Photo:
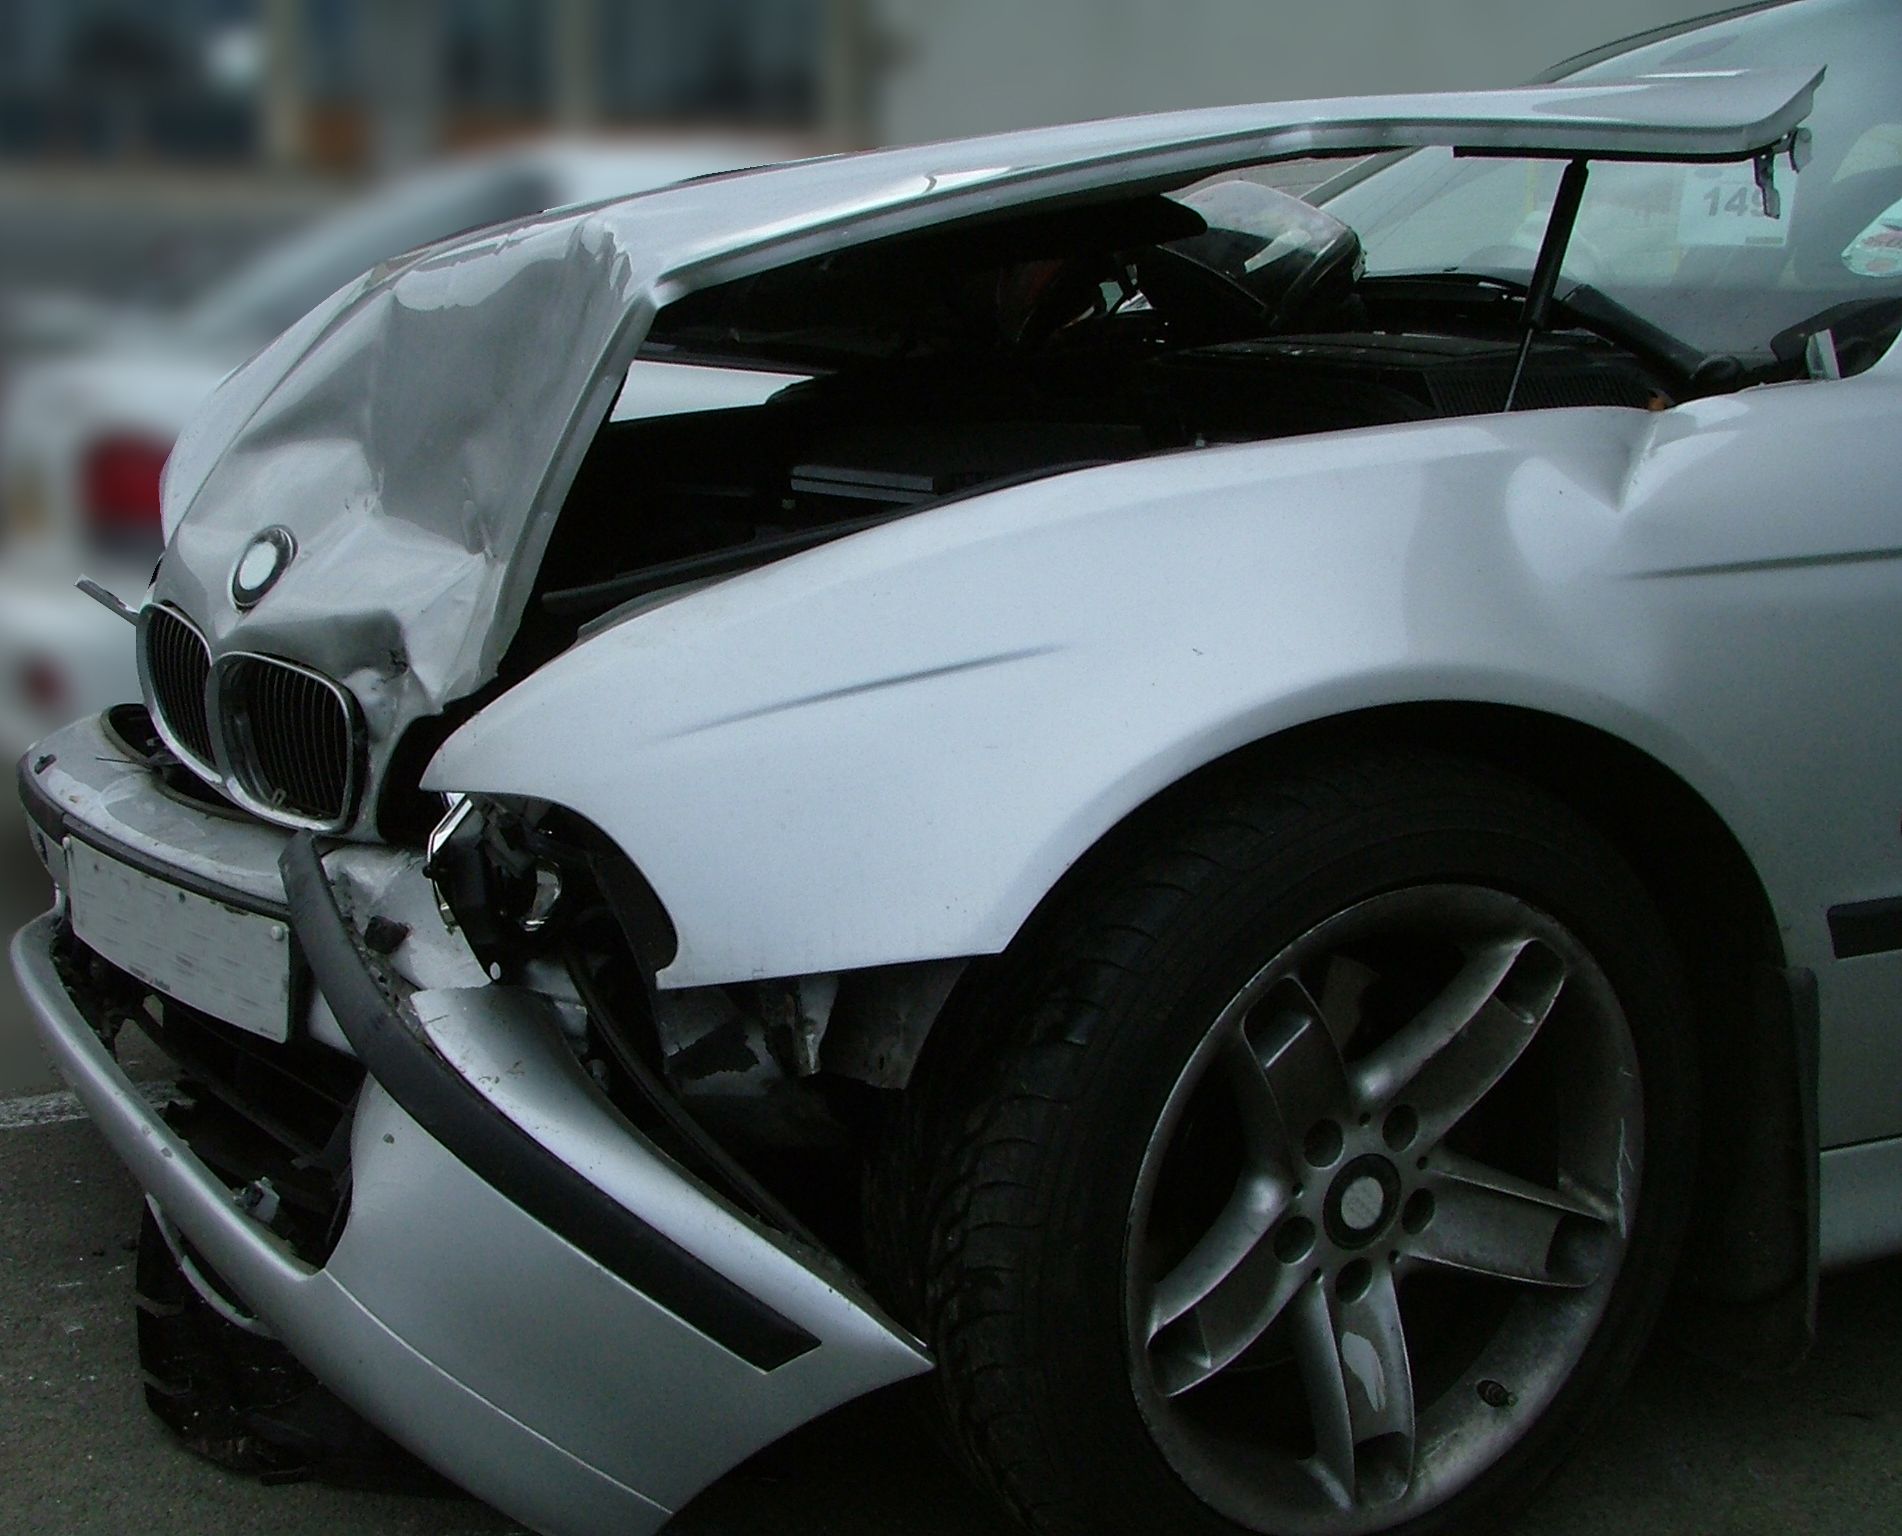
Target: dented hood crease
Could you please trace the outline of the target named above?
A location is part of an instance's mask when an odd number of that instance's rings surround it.
[[[656,311],[684,292],[849,244],[1056,197],[1179,185],[1229,166],[1297,155],[1449,145],[1481,152],[1737,159],[1784,140],[1807,113],[1820,70],[1780,69],[1212,109],[1035,131],[775,166],[696,181],[618,201],[544,215],[430,247],[374,270],[331,297],[223,383],[178,442],[165,478],[165,522],[174,532],[152,594],[195,618],[216,653],[239,648],[293,657],[338,677],[355,691],[376,740],[486,683],[519,624],[561,498]],[[229,599],[230,576],[247,543],[273,524],[291,531],[298,553],[280,581],[248,615]]]

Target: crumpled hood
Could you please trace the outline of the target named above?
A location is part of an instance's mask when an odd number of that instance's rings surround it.
[[[181,512],[153,594],[193,615],[217,651],[228,645],[298,657],[351,685],[373,728],[438,708],[492,674],[501,641],[493,618],[550,470],[586,404],[604,352],[633,307],[633,263],[607,229],[587,217],[536,220],[425,253],[392,270],[374,272],[326,302],[226,382],[179,440],[166,475],[167,516]],[[280,581],[251,614],[241,617],[228,594],[230,575],[247,544],[272,524],[290,530],[298,552]]]
[[[1736,158],[1785,140],[1808,111],[1820,70],[1780,69],[1470,92],[1287,103],[1165,114],[796,163],[712,178],[485,231],[385,264],[325,302],[224,383],[179,441],[166,475],[166,520],[176,529],[153,591],[197,620],[216,653],[241,648],[283,655],[317,667],[353,689],[376,742],[492,678],[522,615],[562,497],[656,310],[685,292],[854,243],[1052,198],[1177,187],[1224,167],[1295,155],[1443,145],[1562,154]],[[273,524],[289,529],[298,547],[289,569],[251,613],[239,615],[228,592],[232,573],[247,544]]]

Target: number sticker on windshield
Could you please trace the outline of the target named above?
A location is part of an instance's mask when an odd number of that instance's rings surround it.
[[[1902,276],[1902,200],[1897,200],[1873,220],[1842,252],[1842,262],[1851,272],[1863,277],[1884,278]]]
[[[1749,162],[1687,167],[1679,204],[1678,239],[1679,246],[1784,247],[1787,243],[1796,197],[1796,177],[1780,176],[1777,184],[1781,199],[1781,217],[1773,219],[1764,214],[1762,195],[1756,183],[1754,165]]]

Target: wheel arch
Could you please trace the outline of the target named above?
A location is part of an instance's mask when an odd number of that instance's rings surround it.
[[[1373,747],[1414,747],[1478,761],[1532,783],[1570,806],[1631,864],[1673,925],[1673,939],[1694,972],[1717,962],[1783,966],[1786,958],[1776,914],[1756,865],[1732,828],[1697,789],[1653,755],[1611,731],[1561,715],[1515,705],[1466,701],[1385,704],[1308,722],[1245,747],[1209,768],[1219,771],[1260,771],[1288,754]],[[1194,774],[1170,791],[1200,792]],[[1701,921],[1693,915],[1701,902],[1708,915]]]
[[[1660,906],[1692,990],[1702,1093],[1698,1215],[1687,1240],[1673,1332],[1700,1352],[1757,1375],[1800,1362],[1813,1338],[1817,1259],[1816,1001],[1811,973],[1789,969],[1775,912],[1763,879],[1736,833],[1698,790],[1655,756],[1604,728],[1531,708],[1484,702],[1436,701],[1379,705],[1313,720],[1247,744],[1185,775],[1126,814],[1066,871],[1001,955],[972,962],[948,998],[917,1059],[919,1072],[959,1053],[958,1015],[983,1003],[1075,890],[1114,876],[1157,828],[1222,791],[1225,785],[1310,758],[1407,747],[1467,759],[1525,780],[1565,803],[1624,857]]]

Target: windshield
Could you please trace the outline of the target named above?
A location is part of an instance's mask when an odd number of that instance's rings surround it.
[[[1790,335],[1822,323],[1836,327],[1846,373],[1875,359],[1902,319],[1902,31],[1893,0],[1808,0],[1692,30],[1593,61],[1568,79],[1625,79],[1639,74],[1779,65],[1828,66],[1811,119],[1813,158],[1799,175],[1782,156],[1774,169],[1781,216],[1766,216],[1751,166],[1594,162],[1558,290],[1587,285],[1701,356],[1728,355],[1753,364],[1790,353]],[[1525,279],[1530,273],[1563,167],[1556,160],[1463,158],[1438,149],[1415,152],[1319,199],[1361,235],[1368,276],[1451,272]]]

